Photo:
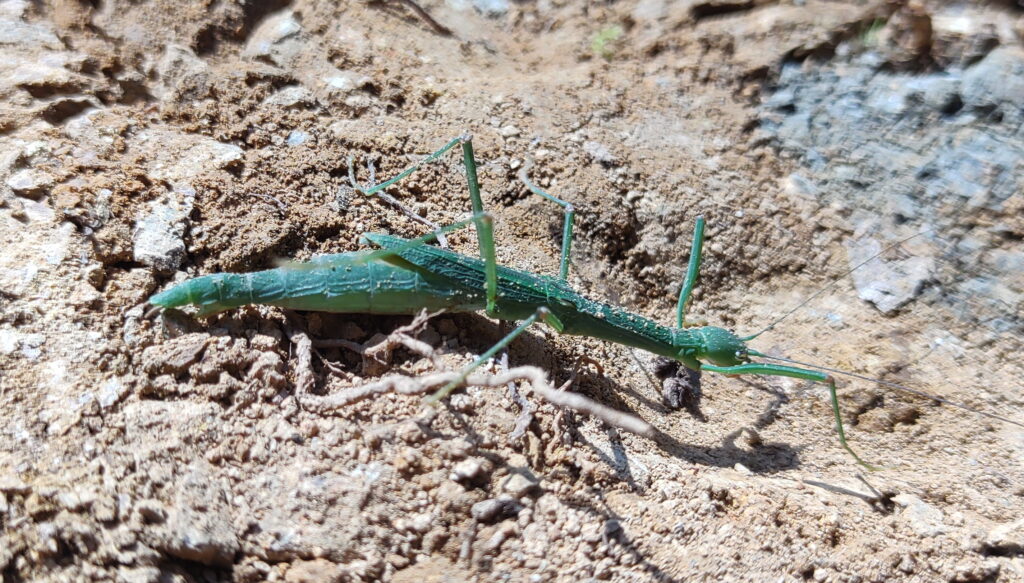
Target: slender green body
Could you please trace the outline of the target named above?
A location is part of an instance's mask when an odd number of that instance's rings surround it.
[[[543,306],[559,321],[558,331],[565,334],[594,337],[644,350],[670,358],[697,357],[698,352],[723,333],[735,339],[731,333],[719,328],[671,328],[617,307],[589,299],[574,291],[564,280],[499,266],[497,270],[497,289],[494,316],[508,320],[525,320]],[[364,238],[385,249],[403,249],[397,254],[409,263],[437,276],[443,277],[453,285],[463,285],[473,289],[485,289],[484,261],[437,247],[424,245],[408,248],[406,239],[382,234],[365,234]]]
[[[423,309],[433,310],[472,311],[483,309],[485,305],[484,292],[479,288],[470,288],[418,268],[397,257],[377,258],[364,251],[318,257],[310,262],[245,274],[213,274],[190,279],[150,298],[150,303],[167,308],[188,305],[197,305],[202,316],[250,304],[264,304],[293,309],[345,313],[396,314],[414,314]]]
[[[704,218],[697,217],[689,264],[677,304],[676,327],[663,326],[622,309],[585,298],[570,288],[565,280],[568,271],[574,210],[571,204],[549,194],[532,184],[522,172],[520,178],[532,192],[563,207],[565,214],[562,255],[558,279],[497,266],[491,220],[483,211],[471,138],[462,135],[388,181],[365,188],[356,184],[350,158],[349,176],[355,190],[370,196],[388,187],[460,144],[475,216],[412,241],[380,234],[364,235],[383,250],[326,256],[304,263],[248,274],[216,274],[194,278],[150,298],[150,303],[165,307],[197,304],[201,316],[248,304],[259,303],[296,309],[346,313],[413,314],[423,310],[484,311],[492,317],[523,322],[468,366],[459,376],[437,392],[432,399],[440,399],[464,381],[469,374],[533,324],[541,320],[563,334],[592,336],[669,357],[696,371],[704,370],[732,375],[759,374],[803,379],[828,384],[839,442],[861,465],[872,469],[846,443],[834,378],[820,371],[753,361],[751,357],[766,357],[745,344],[758,335],[741,339],[727,329],[709,326],[683,329],[684,313],[697,280],[704,232]],[[482,260],[427,245],[423,242],[474,222]]]
[[[414,314],[423,309],[467,312],[486,309],[484,261],[432,246],[422,245],[408,248],[409,240],[382,234],[365,234],[367,239],[385,249],[400,249],[395,256],[376,257],[367,251],[323,256],[309,262],[245,274],[223,273],[196,277],[153,296],[149,302],[166,308],[196,304],[202,317],[249,304],[263,304],[293,309],[339,313]],[[704,356],[707,347],[724,334],[732,356],[734,335],[723,329],[711,327],[685,329],[667,327],[623,309],[583,297],[563,280],[498,266],[494,316],[506,320],[525,320],[544,307],[557,319],[559,333],[588,336],[637,348],[688,363]]]

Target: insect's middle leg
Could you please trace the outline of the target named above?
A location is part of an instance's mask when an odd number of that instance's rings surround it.
[[[559,273],[559,278],[563,280],[567,278],[570,260],[570,255],[574,224],[575,210],[574,206],[570,203],[554,196],[541,189],[529,180],[527,173],[529,167],[529,163],[518,172],[518,177],[531,192],[563,207],[565,215],[564,217],[561,255]]]
[[[705,219],[699,215],[696,220],[689,261],[686,274],[681,287],[676,309],[676,328],[682,328],[684,324],[684,316],[690,300],[691,295],[697,281],[701,259],[705,225]]]

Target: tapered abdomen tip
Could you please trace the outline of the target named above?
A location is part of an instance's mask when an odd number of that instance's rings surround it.
[[[167,308],[177,307],[185,305],[189,303],[188,294],[184,288],[190,282],[186,282],[151,296],[148,301],[150,304]]]

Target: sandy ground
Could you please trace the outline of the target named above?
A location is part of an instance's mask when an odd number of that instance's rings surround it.
[[[801,581],[1024,581],[1024,429],[861,381],[841,380],[840,396],[852,446],[888,470],[868,473],[838,446],[824,387],[787,378],[703,376],[703,402],[676,410],[664,405],[657,360],[642,352],[536,327],[510,347],[509,363],[540,367],[553,383],[650,422],[663,436],[655,441],[611,428],[599,420],[547,404],[520,382],[518,400],[505,388],[468,387],[435,409],[417,395],[384,394],[347,405],[319,406],[390,374],[419,379],[440,367],[455,369],[490,346],[506,328],[478,314],[435,316],[417,336],[438,354],[435,362],[399,347],[382,362],[339,347],[308,351],[308,338],[374,345],[411,318],[285,312],[256,305],[208,319],[150,312],[144,301],[154,292],[193,275],[270,268],[276,260],[355,250],[364,231],[417,236],[427,229],[380,199],[363,197],[349,188],[347,160],[353,157],[359,180],[385,179],[464,132],[472,132],[503,265],[552,275],[557,270],[562,214],[516,181],[518,169],[579,208],[570,284],[583,293],[669,323],[697,215],[709,219],[705,258],[693,317],[750,335],[850,268],[852,250],[935,229],[861,269],[869,287],[890,276],[914,290],[884,314],[843,280],[752,343],[755,348],[900,383],[1020,421],[1024,418],[1020,357],[1024,260],[1023,131],[1022,12],[1011,2],[951,6],[852,1],[422,2],[435,24],[404,2],[57,2],[0,2],[0,170],[0,571],[4,581]],[[963,72],[963,84],[916,127],[899,126],[898,135],[850,137],[838,122],[816,168],[805,141],[784,123],[807,112],[799,99],[781,93],[823,71],[847,79],[858,66],[897,89],[922,76]],[[925,133],[954,146],[964,130],[995,141],[961,182],[909,203],[877,182],[879,157],[912,192],[915,181],[896,171],[912,147],[892,156],[874,146]],[[470,205],[459,160],[450,155],[386,191],[418,215],[443,225],[464,218]],[[471,232],[451,236],[455,249],[474,253]],[[876,110],[910,119],[886,100]]]

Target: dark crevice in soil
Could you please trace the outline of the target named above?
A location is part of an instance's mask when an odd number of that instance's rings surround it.
[[[691,14],[695,20],[699,21],[706,18],[748,11],[754,7],[754,2],[751,0],[740,2],[727,2],[715,1],[702,3],[694,5],[691,9]]]

